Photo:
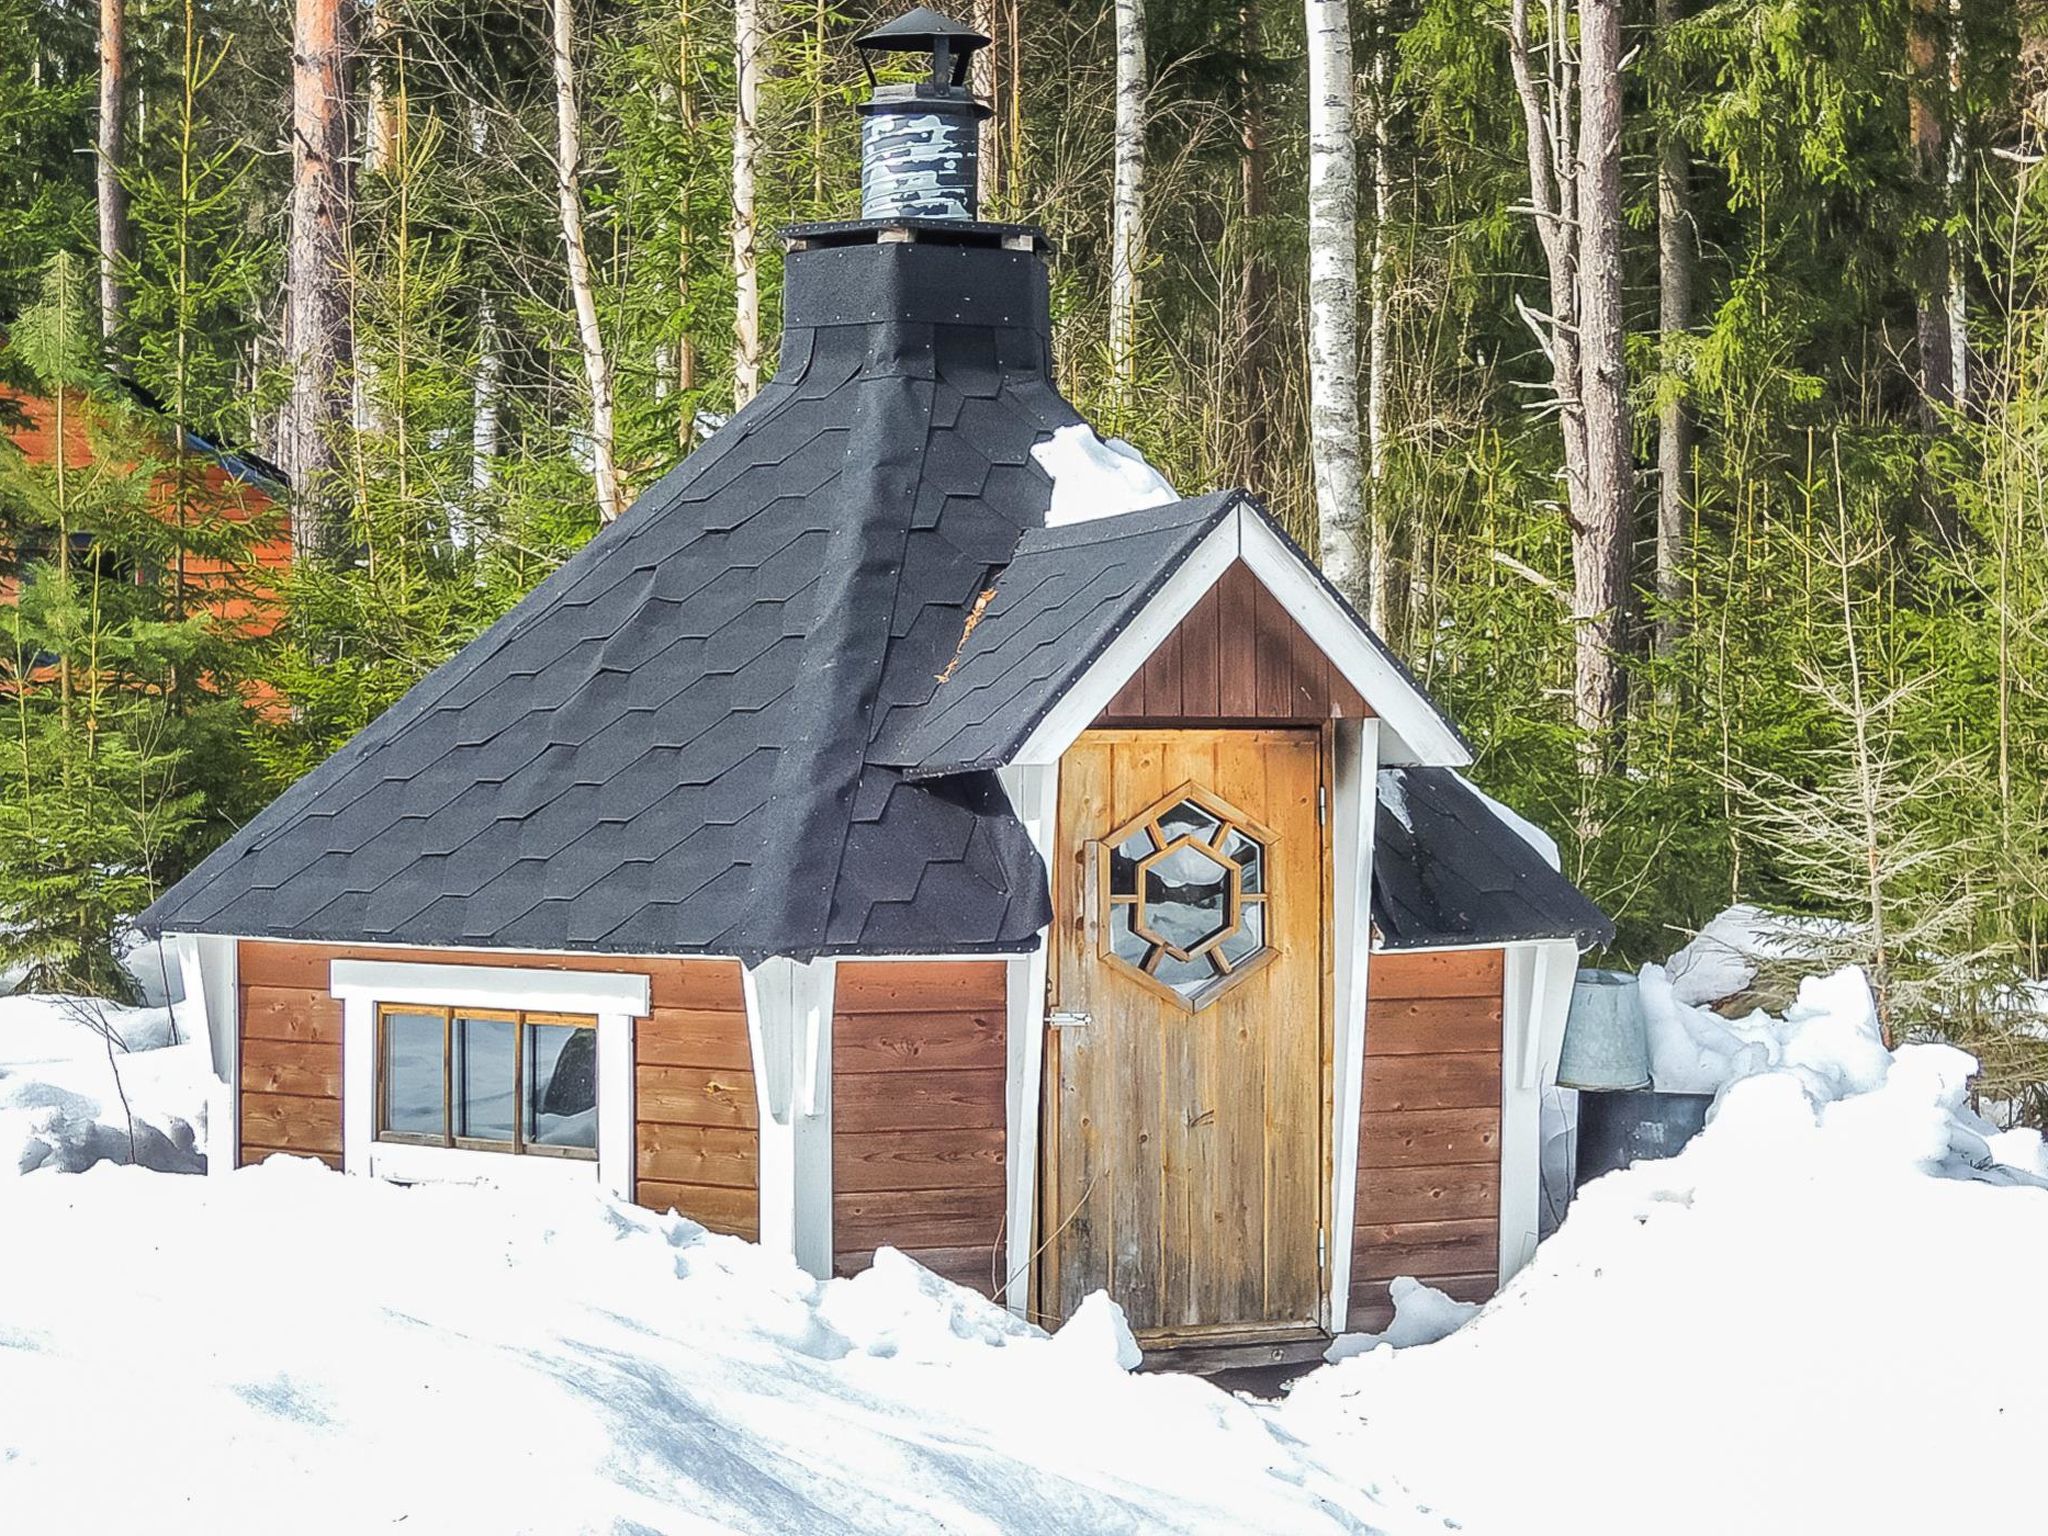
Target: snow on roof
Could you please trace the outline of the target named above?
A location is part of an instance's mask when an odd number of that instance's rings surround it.
[[[1052,500],[1044,522],[1047,527],[1057,527],[1164,505],[1180,499],[1170,483],[1130,444],[1121,438],[1102,439],[1086,422],[1061,427],[1032,449],[1032,456],[1053,480]]]

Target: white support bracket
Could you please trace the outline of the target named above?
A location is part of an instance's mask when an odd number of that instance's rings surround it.
[[[832,1085],[832,1028],[837,962],[829,957],[803,962],[777,956],[743,971],[743,985],[759,1115],[759,1241],[763,1247],[789,1255],[811,1275],[824,1280],[831,1275],[833,1252]]]
[[[236,1168],[239,1152],[239,1018],[238,941],[232,937],[187,934],[167,936],[178,957],[188,1015],[197,1015],[205,1029],[214,1076],[207,1103],[206,1150],[208,1173],[222,1175]]]
[[[1577,965],[1576,944],[1568,939],[1511,944],[1505,952],[1503,1009],[1501,1161],[1498,1279],[1503,1286],[1532,1258],[1537,1244],[1541,1203],[1541,1100],[1544,1087],[1554,1082]]]

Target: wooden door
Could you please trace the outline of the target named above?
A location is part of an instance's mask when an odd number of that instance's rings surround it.
[[[1052,1018],[1049,1026],[1040,1298],[1051,1321],[1070,1315],[1089,1291],[1108,1289],[1142,1340],[1153,1345],[1295,1333],[1318,1326],[1324,1314],[1320,1231],[1324,1217],[1324,861],[1319,810],[1324,745],[1318,730],[1089,731],[1062,759]]]

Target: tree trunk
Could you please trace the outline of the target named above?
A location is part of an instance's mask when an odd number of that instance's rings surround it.
[[[1952,255],[1946,230],[1935,220],[1945,218],[1949,211],[1945,113],[1949,73],[1940,14],[1944,0],[1911,0],[1908,15],[1909,138],[1914,171],[1925,192],[1930,228],[1921,236],[1915,256],[1916,324],[1919,386],[1925,427],[1938,430],[1943,409],[1955,404],[1956,337],[1952,334],[1949,301],[1952,278]]]
[[[734,406],[743,407],[759,392],[761,371],[761,325],[755,180],[758,143],[756,121],[759,104],[759,79],[763,61],[757,0],[735,0],[735,61],[737,88],[733,133],[731,233],[735,288]]]
[[[592,273],[585,240],[580,185],[580,119],[575,90],[574,62],[575,20],[572,0],[554,0],[552,51],[557,123],[557,185],[562,234],[590,400],[590,441],[593,478],[601,521],[609,523],[623,510],[623,493],[615,457],[613,385],[596,307]]]
[[[690,397],[697,387],[697,350],[689,321],[692,280],[692,234],[689,183],[685,181],[678,209],[677,298],[682,327],[675,355],[675,384],[679,399],[677,442],[686,453],[693,445],[693,423],[694,405]],[[696,144],[695,102],[691,67],[692,21],[689,0],[682,0],[678,16],[677,95],[678,113],[685,143]]]
[[[974,94],[989,104],[992,115],[982,123],[977,165],[979,216],[986,221],[996,218],[1001,205],[1003,156],[1001,99],[998,75],[998,57],[1001,34],[999,0],[975,0],[972,12],[974,29],[991,39],[987,47],[977,50],[972,59]]]
[[[1342,592],[1355,593],[1363,573],[1356,541],[1362,502],[1358,399],[1357,186],[1353,131],[1354,87],[1349,0],[1306,0],[1309,74],[1309,186],[1308,190],[1310,425],[1321,563],[1327,576]]]
[[[121,263],[127,253],[127,194],[120,177],[123,161],[123,129],[125,74],[125,0],[101,0],[99,44],[100,61],[97,172],[100,313],[102,337],[112,343],[122,316]]]
[[[337,463],[337,437],[350,409],[349,368],[352,352],[347,283],[347,239],[352,187],[345,67],[348,36],[344,0],[297,0],[293,52],[293,184],[288,275],[292,382],[286,464],[294,489],[293,545],[302,556],[317,557],[330,548],[332,530],[326,508],[333,492],[327,483]]]
[[[1109,299],[1110,364],[1112,380],[1119,402],[1128,403],[1136,373],[1136,319],[1143,254],[1144,143],[1146,99],[1145,22],[1143,0],[1115,0],[1115,97],[1111,261]]]
[[[1272,380],[1270,352],[1272,281],[1263,241],[1263,225],[1268,209],[1266,188],[1268,162],[1265,87],[1248,65],[1258,55],[1261,36],[1256,0],[1248,0],[1239,7],[1239,52],[1246,62],[1239,75],[1240,201],[1245,230],[1237,296],[1236,409],[1238,424],[1235,479],[1242,485],[1258,488],[1263,480],[1272,438]]]
[[[1668,660],[1683,632],[1682,612],[1688,524],[1693,494],[1692,471],[1694,428],[1689,404],[1670,382],[1685,337],[1693,324],[1693,295],[1697,258],[1691,201],[1690,150],[1677,124],[1679,100],[1665,101],[1659,126],[1658,193],[1658,267],[1660,350],[1667,377],[1658,422],[1658,471],[1655,555],[1657,592],[1660,608],[1654,636],[1654,654]],[[1667,33],[1685,17],[1686,0],[1657,0],[1656,19],[1660,35]]]
[[[1581,385],[1584,418],[1587,496],[1573,528],[1577,657],[1574,697],[1581,738],[1581,767],[1592,775],[1616,762],[1625,706],[1626,675],[1622,663],[1626,636],[1633,467],[1626,390],[1621,260],[1621,0],[1582,0],[1580,11],[1580,169],[1579,173]]]
[[[1367,99],[1374,213],[1369,262],[1367,346],[1368,368],[1366,401],[1368,564],[1367,622],[1382,636],[1389,635],[1393,617],[1393,508],[1383,494],[1387,468],[1386,413],[1389,372],[1390,301],[1388,275],[1391,201],[1389,151],[1390,38],[1387,25],[1387,0],[1373,0],[1369,95]]]

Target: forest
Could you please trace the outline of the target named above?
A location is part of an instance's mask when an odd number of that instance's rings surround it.
[[[1567,869],[1617,920],[1616,960],[1654,959],[1735,900],[1785,914],[1788,947],[1867,965],[1890,1034],[1954,1037],[1981,1055],[1987,1098],[2042,1115],[2048,928],[2048,17],[2014,0],[960,0],[983,34],[983,217],[1042,226],[1051,238],[1058,381],[1073,403],[1191,492],[1244,484],[1308,547],[1473,741],[1480,785],[1559,835]],[[57,401],[91,461],[0,451],[8,716],[0,758],[0,957],[50,986],[108,990],[123,919],[501,613],[749,400],[774,365],[783,227],[858,210],[858,35],[901,5],[831,0],[0,0],[0,401]],[[289,571],[264,554],[290,533]]]

